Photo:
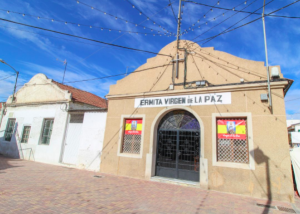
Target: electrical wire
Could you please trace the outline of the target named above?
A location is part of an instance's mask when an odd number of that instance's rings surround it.
[[[145,14],[133,4],[128,0],[126,0],[127,3],[131,5],[132,5],[133,9],[137,9],[135,10],[139,11],[140,16],[141,15],[144,15],[147,19],[147,20],[151,21],[155,26],[156,24],[156,22],[150,18],[150,17]],[[158,27],[167,32],[169,32],[173,34],[174,36],[175,34],[170,31],[165,29],[165,28],[160,25],[157,25]],[[170,2],[169,6],[170,4],[172,7],[172,3]]]
[[[188,2],[204,6],[213,8],[225,10],[230,11],[232,11],[232,9],[228,8],[221,7],[217,7],[212,5],[209,5],[197,2],[191,1],[186,1],[184,2]],[[299,19],[300,19],[300,17],[289,16],[277,15],[272,15],[264,14],[264,16],[276,17],[283,18]],[[239,10],[235,10],[236,12],[245,13],[259,15],[261,16],[263,14],[258,13],[254,13],[247,11]]]
[[[57,22],[62,23],[66,25],[69,24],[77,26],[82,26],[87,27],[91,29],[101,29],[101,31],[106,30],[110,32],[113,31],[120,32],[118,33],[125,32],[139,34],[145,34],[145,32],[133,31],[123,30],[111,28],[95,26],[96,25],[90,25],[78,23],[71,22],[59,20],[54,19],[45,17],[41,17],[39,16],[22,13],[14,11],[11,11],[3,9],[0,8],[0,11],[4,11],[7,12],[21,15],[24,17],[28,16],[31,17],[36,18],[40,20],[42,19],[44,20],[48,20],[54,23]],[[153,36],[157,35],[160,36],[164,35],[165,36],[169,36],[165,33],[166,34],[157,33],[159,34],[153,34]],[[152,33],[146,32],[146,34],[151,35],[152,35]]]
[[[13,21],[12,20],[8,20],[6,19],[0,18],[0,20],[7,22],[8,22],[12,23],[29,27],[37,29],[42,30],[59,34],[68,36],[82,39],[86,40],[103,44],[108,45],[125,49],[142,52],[159,55],[171,57],[170,55],[167,55],[153,52],[139,49],[133,48],[128,47],[114,44],[101,41],[84,37],[79,36],[71,34],[61,32],[48,29],[35,26],[22,23]]]
[[[205,51],[199,47],[200,48],[200,52],[204,54],[209,55],[211,57],[224,62],[226,63],[237,67],[236,70],[249,74],[265,79],[267,79],[267,76],[251,70],[241,67],[230,62],[225,60],[210,53]],[[236,69],[235,68],[227,66],[228,65],[222,65],[228,67],[232,69]],[[201,53],[195,52],[197,54],[203,56],[203,55],[199,54]],[[246,71],[239,70],[242,69]],[[219,63],[215,62],[218,64],[221,64]]]
[[[199,35],[192,39],[193,40],[194,40],[206,33],[218,26],[226,21],[230,19],[234,16],[238,14],[238,12],[237,12],[233,14],[224,20],[215,25]],[[242,9],[244,9],[250,6],[258,0],[253,0],[252,2],[245,7]],[[273,1],[275,0],[271,0],[271,2]]]
[[[189,27],[182,31],[184,32],[181,34],[186,34],[188,32],[187,29],[192,30],[190,29],[196,25],[196,23],[199,23],[202,19],[202,18],[206,18],[206,15],[212,10],[210,9],[203,15],[204,16],[199,19]],[[219,2],[218,0],[215,4],[215,5],[219,4]],[[200,26],[199,24],[198,27]]]
[[[263,17],[258,17],[260,18],[257,18],[251,21],[237,27],[232,29],[225,32],[220,33],[214,36],[208,37],[208,38],[197,41],[194,42],[197,43],[203,41],[209,40],[209,39],[217,37],[222,35],[233,31],[240,28],[248,25],[257,21],[261,19]],[[298,1],[294,1],[294,2],[287,5],[274,11],[267,14],[268,15],[272,14],[276,12],[286,8],[300,1],[300,0],[296,0]]]
[[[103,47],[95,51],[80,61],[78,62],[81,62],[92,56],[104,48],[106,47]],[[150,16],[150,18],[153,17],[158,14],[169,6],[168,4],[167,6],[166,6],[154,14]],[[123,34],[109,42],[112,43],[116,41],[125,35],[127,33],[123,33]],[[147,21],[147,19],[145,19],[145,20],[139,23],[139,25]],[[169,35],[168,36],[169,38]]]
[[[0,81],[2,81],[9,78],[13,76],[15,76],[15,74],[7,76],[4,78],[0,79]]]
[[[234,26],[247,18],[257,11],[264,7],[263,5],[262,7],[261,7],[254,11],[252,13],[241,19],[237,22],[232,25],[223,31],[224,33],[227,29],[228,30]],[[211,39],[203,43],[202,44],[202,45],[205,44],[210,41],[214,39],[215,38],[211,38]],[[269,2],[265,4],[265,6],[273,2],[275,0],[273,0],[269,1]]]
[[[249,81],[243,77],[238,75],[233,72],[227,69],[223,68],[228,66],[216,62],[211,60],[197,52],[195,52],[195,48],[193,51],[197,54],[201,56],[199,57],[195,56],[198,58],[201,58],[204,63],[208,65],[209,69],[210,68],[223,78],[224,78],[227,83],[227,78],[226,78],[220,74],[221,73],[217,71],[212,67],[214,66],[210,66],[208,63],[204,62],[207,61],[215,65],[223,70],[224,70],[239,78],[239,79],[243,79]],[[261,74],[255,75],[257,74],[252,74],[258,77],[266,79],[266,77],[262,77]],[[276,93],[272,92],[272,94],[277,96],[281,98],[283,98],[282,96]],[[241,70],[237,70],[248,74],[251,74],[250,72],[246,72]],[[185,42],[186,46],[188,46],[187,42]],[[208,55],[212,56],[214,56],[209,53]],[[230,62],[223,60],[222,60],[228,63]],[[232,69],[234,68],[230,67],[228,67]],[[204,52],[200,50],[202,49],[199,50],[202,52]],[[217,58],[220,60],[222,59]],[[194,62],[196,63],[195,59]],[[251,73],[255,73],[256,72],[254,72]],[[199,70],[198,67],[197,69]]]
[[[173,7],[171,1],[172,0],[169,0],[170,5],[171,3],[171,8],[175,21],[176,24],[178,21],[177,19],[179,18],[176,18],[176,16],[174,12]]]
[[[166,64],[158,66],[147,68],[139,70],[138,70],[131,72],[127,73],[129,72],[119,74],[106,76],[93,78],[80,80],[74,81],[63,82],[65,83],[63,84],[68,83],[73,83],[84,82],[96,80],[105,79],[119,76],[123,76],[127,75],[141,72],[157,68],[168,66],[171,63],[167,63],[169,64]],[[25,84],[25,86],[36,85],[47,85],[50,83],[47,83],[43,84]],[[23,86],[21,85],[16,85],[19,86]]]
[[[286,102],[291,102],[289,101],[299,100],[300,98],[300,97],[298,98],[293,99],[289,100],[284,101]]]
[[[105,47],[105,45],[100,45],[84,42],[68,39],[60,37],[50,36],[51,35],[42,34],[30,31],[24,30],[19,29],[11,27],[0,25],[0,27],[1,27],[14,30],[25,32],[38,35],[44,36],[48,38],[48,37],[53,38],[59,39],[67,41],[79,43],[84,44],[95,46],[101,47]],[[114,47],[109,47],[112,48]]]
[[[189,11],[189,7],[186,12],[188,15],[188,16],[190,23],[192,23],[191,16]],[[184,12],[183,10],[184,8],[184,3],[182,6],[183,7],[182,10],[182,16]]]
[[[132,22],[120,17],[114,15],[101,10],[96,8],[95,7],[82,2],[77,0],[74,0],[79,4],[81,4],[90,8],[93,10],[99,11],[100,12],[104,14],[105,15],[107,15],[116,19],[116,20],[120,20],[125,22],[128,23],[135,25],[137,27],[141,27],[145,29],[149,29],[149,30],[153,31],[154,29]],[[169,33],[175,36],[176,35],[171,32],[167,31]],[[159,33],[161,32],[157,30],[154,31],[157,31]],[[168,4],[167,8],[169,6]]]

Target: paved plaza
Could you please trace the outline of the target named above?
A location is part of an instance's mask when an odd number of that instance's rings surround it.
[[[196,188],[188,187],[177,185],[129,178],[97,173],[65,167],[15,159],[10,159],[0,156],[0,213],[37,213],[41,214],[52,213],[194,213],[288,213],[288,212],[257,206],[256,203],[266,203],[266,201],[238,195],[222,193],[214,191],[207,191]],[[273,201],[271,205],[292,208],[292,204]],[[300,200],[296,198],[296,204],[300,205]]]

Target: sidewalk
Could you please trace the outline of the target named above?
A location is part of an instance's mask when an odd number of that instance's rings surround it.
[[[0,156],[0,205],[1,213],[93,213],[203,213],[239,213],[292,213],[264,207],[257,206],[256,203],[266,204],[266,201],[238,195],[222,193],[214,191],[206,191],[195,188],[157,182],[108,175],[70,168],[14,159],[10,159]],[[271,206],[279,206],[292,209],[292,204],[273,201]],[[300,199],[297,197],[295,205],[300,208]]]

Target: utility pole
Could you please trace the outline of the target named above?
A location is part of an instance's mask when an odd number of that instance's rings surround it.
[[[16,89],[17,82],[18,78],[19,72],[16,70],[10,65],[4,61],[5,60],[0,59],[0,62],[7,65],[11,68],[16,72],[16,78],[14,88],[12,99],[12,104],[14,100],[14,97]]]
[[[178,13],[177,32],[177,48],[176,63],[176,78],[178,78],[179,62],[179,51],[178,53],[179,47],[180,34],[181,18],[181,8],[182,0],[179,0],[179,9]]]
[[[272,98],[270,84],[270,74],[268,62],[268,58],[267,45],[266,35],[265,22],[265,0],[264,0],[263,9],[262,18],[263,26],[264,38],[265,54],[266,59],[267,73],[268,90],[269,106],[270,112],[271,110],[271,114],[273,114],[272,102]]]
[[[63,85],[64,82],[65,74],[67,67],[67,60],[66,59],[63,61],[62,61],[57,58],[57,61],[63,62],[65,66],[64,71],[62,82]]]
[[[181,8],[182,0],[179,0],[179,7],[178,16],[178,20],[177,25],[178,23],[177,28],[177,50],[179,47],[180,34],[180,30],[181,16]]]

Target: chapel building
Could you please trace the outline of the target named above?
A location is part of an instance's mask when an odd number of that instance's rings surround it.
[[[134,72],[120,80],[116,84],[111,86],[107,97],[109,105],[101,161],[100,172],[149,180],[184,184],[202,188],[282,201],[293,201],[293,187],[289,149],[284,98],[293,81],[283,77],[279,66],[270,66],[272,110],[268,98],[267,69],[262,62],[243,59],[224,52],[218,51],[211,47],[203,48],[197,44],[186,40],[180,40],[178,51],[176,41],[169,44],[162,49],[157,56],[149,59]],[[179,52],[179,59],[175,56]]]

